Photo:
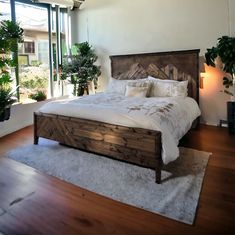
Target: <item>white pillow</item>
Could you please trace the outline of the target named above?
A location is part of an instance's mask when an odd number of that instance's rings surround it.
[[[123,94],[124,96],[126,87],[127,83],[131,80],[119,80],[112,78],[111,77],[108,85],[108,86],[106,90],[107,93],[114,93]]]
[[[107,93],[116,93],[125,95],[126,87],[128,84],[134,86],[145,86],[147,82],[148,84],[149,82],[149,86],[151,85],[150,81],[146,78],[146,79],[126,80],[120,80],[112,78],[111,78],[109,82],[108,86],[106,90]]]
[[[152,82],[158,82],[156,81],[165,82],[176,83],[180,81],[175,80],[165,79],[161,79],[150,76],[149,75],[147,79]]]
[[[138,97],[142,98],[146,97],[148,90],[149,89],[148,86],[135,86],[127,85],[126,88],[125,96],[132,97]]]
[[[157,80],[156,82],[153,82],[153,86],[150,95],[154,97],[187,97],[188,93],[188,88],[187,90],[188,85],[188,81],[183,81],[165,80],[161,81]]]

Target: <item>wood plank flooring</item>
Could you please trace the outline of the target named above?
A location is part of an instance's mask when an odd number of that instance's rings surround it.
[[[200,198],[195,224],[191,226],[133,207],[120,203],[59,180],[56,178],[45,175],[31,168],[4,157],[0,157],[0,234],[9,235],[50,235],[97,234],[170,234],[235,234],[235,135],[229,135],[226,128],[222,128],[205,126],[201,126],[199,130],[192,131],[183,138],[180,145],[206,151],[213,153],[209,161]],[[15,147],[25,145],[33,142],[33,131],[32,127],[28,127],[0,139],[0,156],[3,156],[5,152]]]

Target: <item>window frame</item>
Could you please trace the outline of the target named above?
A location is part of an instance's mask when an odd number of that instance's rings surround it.
[[[11,20],[16,23],[16,15],[15,6],[16,2],[23,3],[30,5],[39,6],[47,9],[48,15],[48,28],[49,50],[49,65],[50,69],[49,84],[49,92],[51,97],[54,97],[53,82],[53,76],[54,72],[56,72],[56,74],[59,74],[59,66],[62,62],[62,49],[60,37],[61,32],[60,31],[60,18],[59,20],[60,13],[65,11],[65,9],[62,9],[58,7],[56,7],[56,12],[58,17],[56,17],[56,29],[57,39],[56,41],[57,45],[56,56],[57,60],[56,71],[54,71],[53,66],[53,56],[52,35],[52,7],[50,4],[42,3],[33,3],[32,1],[28,0],[10,0],[11,16]],[[18,100],[20,96],[19,91],[19,63],[18,58],[19,54],[18,51],[12,56],[14,57],[16,62],[15,73],[16,82],[17,90],[17,94]],[[27,53],[26,54],[24,44],[23,47],[23,53],[19,53],[22,55],[32,54],[31,53]],[[34,46],[34,53],[35,51],[35,44]]]

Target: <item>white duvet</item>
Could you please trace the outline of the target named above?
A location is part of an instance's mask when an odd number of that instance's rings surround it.
[[[192,123],[201,113],[196,101],[188,97],[166,97],[162,98],[156,97],[147,98],[129,97],[113,93],[98,93],[100,94],[85,96],[81,97],[50,102],[41,107],[39,111],[45,113],[76,117],[93,120],[130,127],[136,127],[161,131],[162,135],[162,155],[163,163],[166,164],[176,159],[179,155],[178,142],[190,128]]]

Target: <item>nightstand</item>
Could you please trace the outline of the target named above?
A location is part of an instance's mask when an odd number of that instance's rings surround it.
[[[228,125],[228,129],[230,134],[234,134],[235,132],[235,101],[230,101],[228,102],[227,103],[227,115]]]

